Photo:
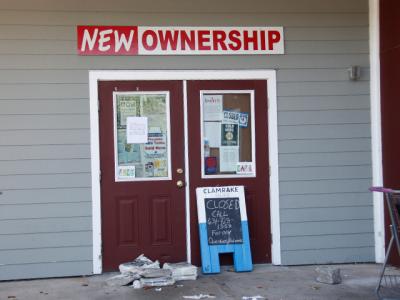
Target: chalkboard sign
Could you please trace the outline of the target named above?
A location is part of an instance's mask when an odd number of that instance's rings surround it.
[[[208,241],[208,245],[235,244],[243,243],[242,229],[239,198],[204,198],[205,206]]]
[[[220,273],[219,254],[224,253],[233,253],[234,267],[235,271],[239,272],[252,271],[252,262],[248,224],[245,201],[244,186],[217,186],[215,187],[200,187],[196,188],[197,205],[200,239],[200,249],[202,261],[202,269],[203,273]]]

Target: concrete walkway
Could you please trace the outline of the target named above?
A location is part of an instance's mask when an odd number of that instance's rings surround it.
[[[279,299],[294,299],[298,300],[305,299],[309,300],[316,299],[360,299],[364,300],[375,299],[374,288],[376,284],[381,265],[372,264],[358,264],[354,265],[340,265],[343,283],[336,285],[329,285],[315,282],[315,266],[283,267],[277,267],[269,265],[256,265],[254,271],[249,273],[233,273],[230,268],[225,268],[221,274],[213,275],[200,275],[197,281],[182,281],[170,287],[163,287],[160,292],[153,288],[149,289],[135,290],[130,287],[110,287],[105,284],[105,280],[115,274],[110,273],[97,276],[51,279],[19,281],[0,282],[0,300],[20,299],[39,300],[68,299],[136,299],[140,300],[159,299],[186,299],[182,296],[189,296],[203,294],[213,295],[217,299],[240,299],[244,296],[260,296],[270,300]]]

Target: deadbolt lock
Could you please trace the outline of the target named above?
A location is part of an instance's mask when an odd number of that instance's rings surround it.
[[[183,173],[183,169],[181,168],[179,168],[175,171],[179,174],[182,174]]]

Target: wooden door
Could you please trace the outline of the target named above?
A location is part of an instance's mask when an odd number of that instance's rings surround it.
[[[268,123],[267,82],[263,80],[215,80],[211,81],[188,81],[187,87],[188,95],[188,119],[190,170],[190,200],[192,261],[200,265],[199,242],[195,188],[203,186],[244,185],[245,191],[251,248],[254,263],[264,263],[271,262],[271,251],[269,189],[268,131]],[[246,174],[235,169],[239,164],[256,169]],[[229,259],[223,258],[221,262],[229,263]],[[238,122],[237,117],[243,118],[244,122]],[[220,110],[223,115],[219,115]]]
[[[184,179],[184,138],[183,115],[183,90],[181,81],[109,81],[99,83],[99,108],[101,187],[102,237],[103,271],[117,270],[119,263],[130,261],[143,253],[151,259],[158,259],[162,262],[186,261],[185,190],[177,186],[177,182]]]

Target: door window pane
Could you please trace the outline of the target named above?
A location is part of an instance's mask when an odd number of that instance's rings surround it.
[[[255,177],[255,171],[254,118],[254,91],[201,91],[202,123],[202,178],[225,177]]]
[[[114,141],[115,163],[115,181],[128,181],[151,180],[170,179],[170,147],[169,142],[170,138],[169,125],[169,92],[114,92]]]

